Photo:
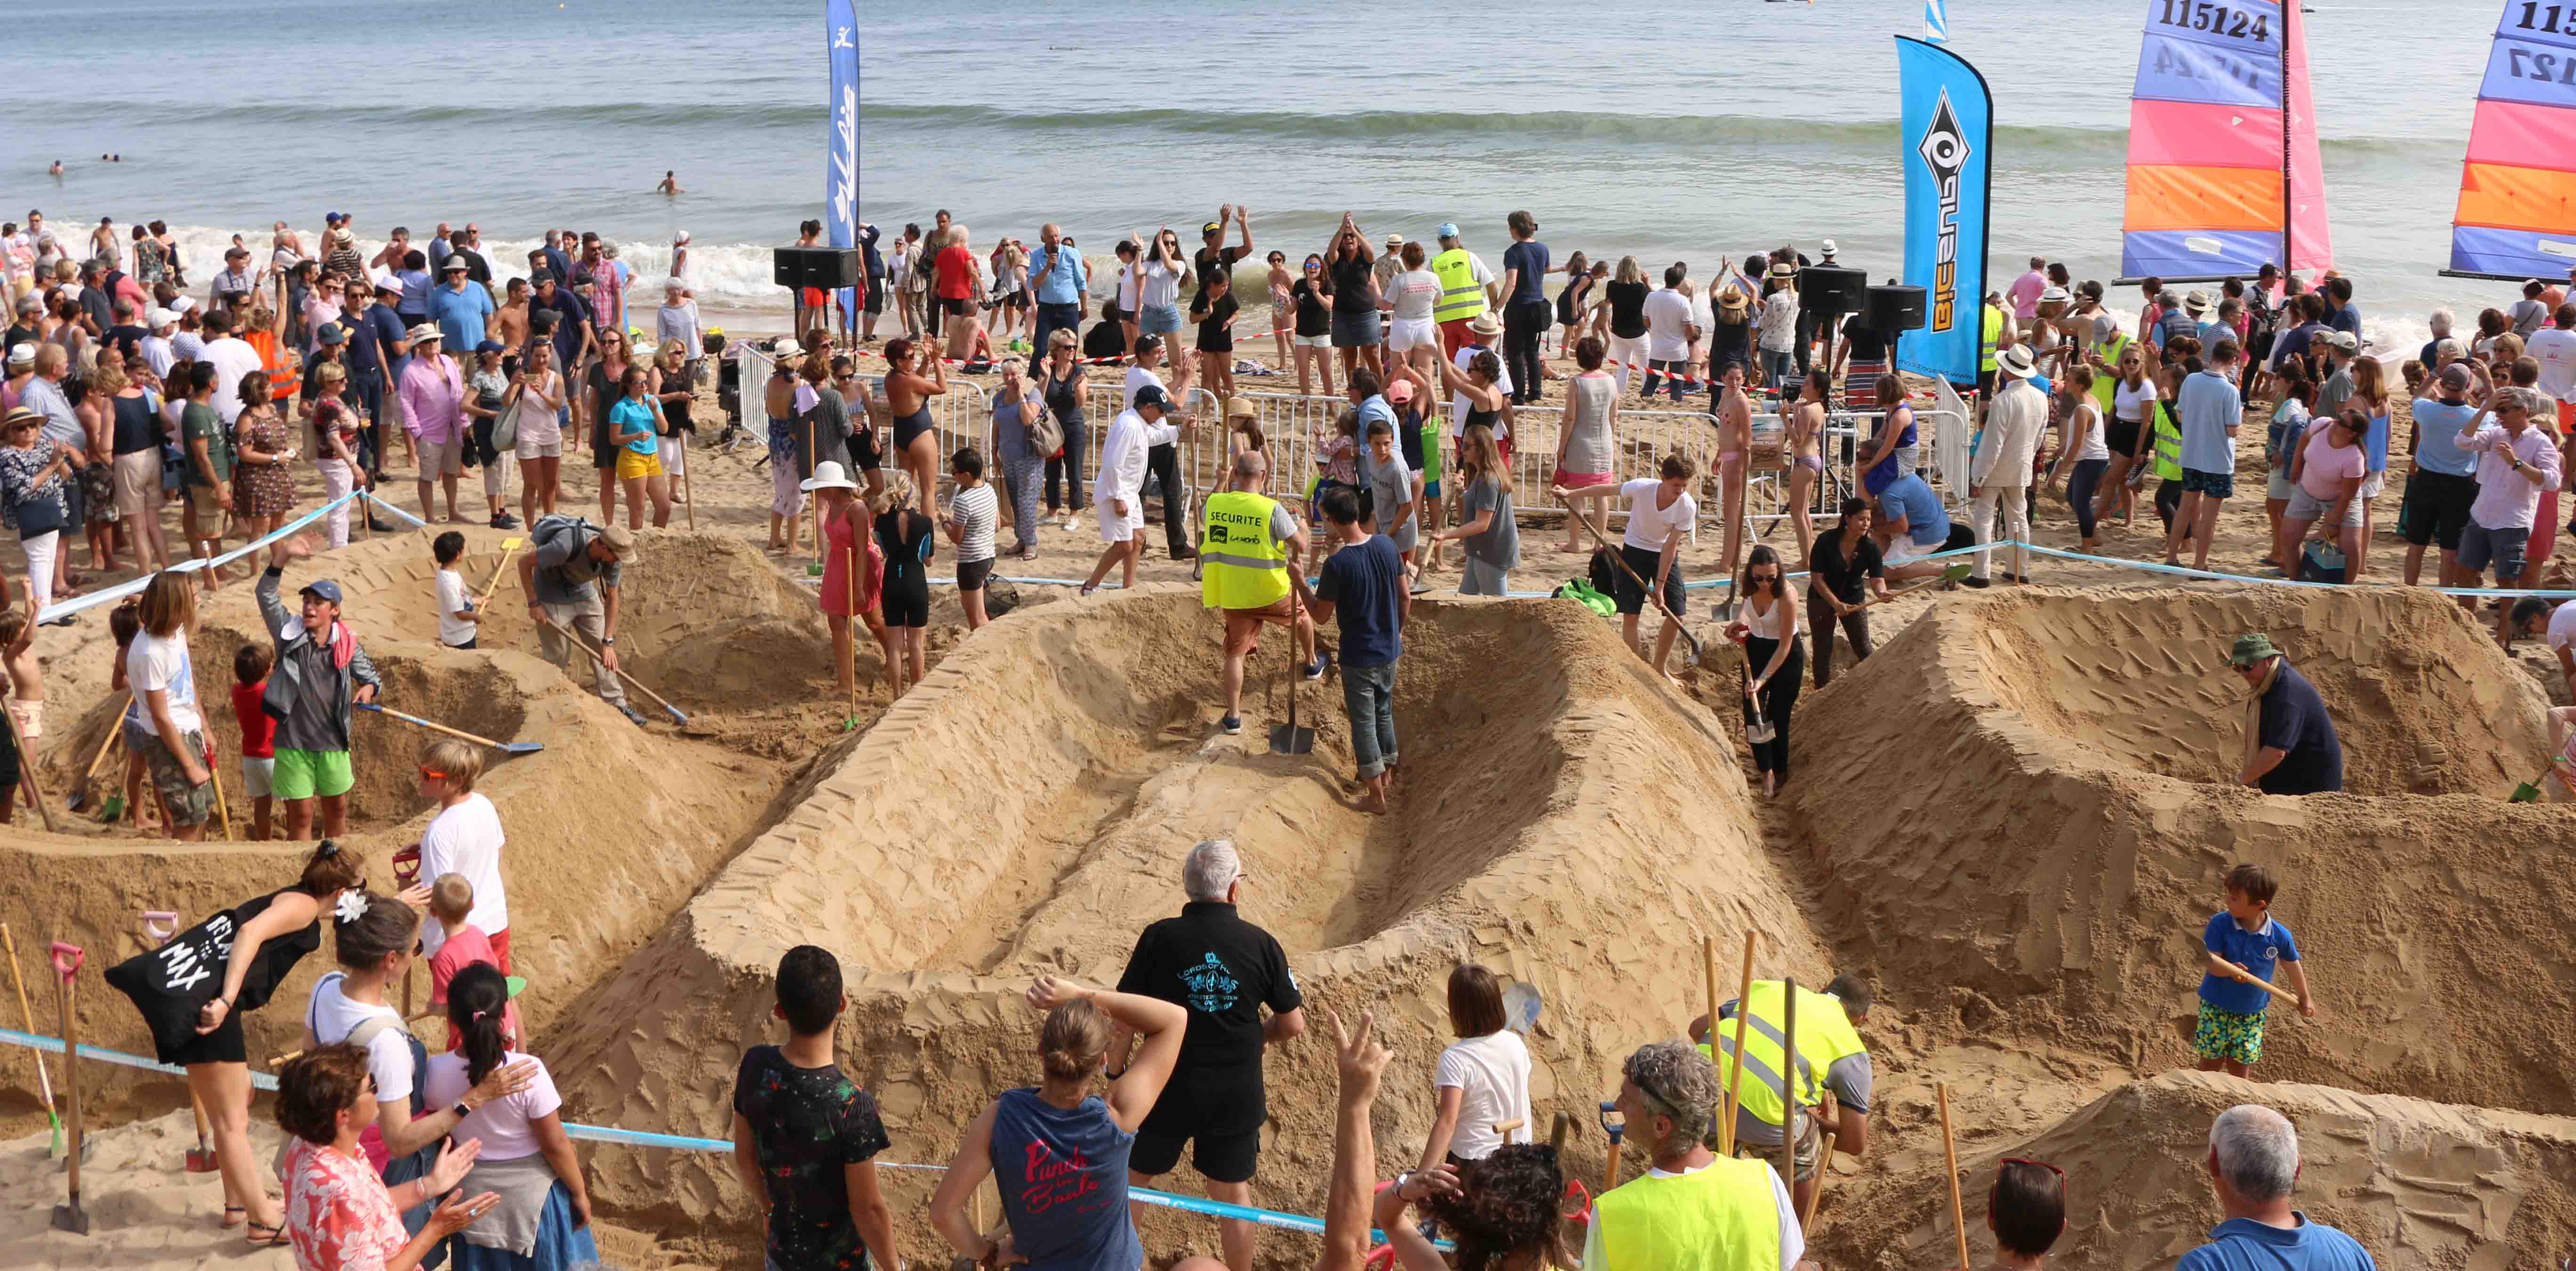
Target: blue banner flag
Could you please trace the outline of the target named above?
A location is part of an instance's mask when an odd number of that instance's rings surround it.
[[[1946,12],[1946,0],[1925,0],[1922,40],[1937,44],[1946,42],[1948,31]]]
[[[1985,288],[1992,143],[1992,102],[1985,80],[1974,67],[1944,47],[1897,35],[1906,198],[1904,281],[1926,291],[1927,325],[1901,335],[1896,359],[1900,369],[1966,386],[1975,384],[1983,354],[1982,300]]]
[[[858,231],[860,71],[853,0],[824,0],[830,92],[828,155],[824,224],[829,246],[845,249],[856,246]],[[852,289],[843,289],[841,303],[845,312],[856,314],[861,306]]]

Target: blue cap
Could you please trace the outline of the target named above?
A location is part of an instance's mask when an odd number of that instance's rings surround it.
[[[477,344],[474,351],[478,354],[505,352],[505,347],[500,342],[486,338]]]
[[[344,603],[342,591],[336,582],[326,579],[313,581],[300,589],[301,594],[310,594],[335,605],[340,605]]]
[[[1173,412],[1173,406],[1161,387],[1149,384],[1139,390],[1133,403],[1134,407],[1155,406],[1167,413]]]
[[[1459,227],[1454,223],[1443,223],[1438,227],[1437,236],[1443,238],[1453,238],[1460,237]]]

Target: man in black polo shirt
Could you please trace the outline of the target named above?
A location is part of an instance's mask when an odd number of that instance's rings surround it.
[[[1197,843],[1183,861],[1186,904],[1181,915],[1153,923],[1141,935],[1117,989],[1184,1005],[1189,1016],[1176,1070],[1138,1132],[1130,1156],[1130,1185],[1146,1186],[1176,1166],[1183,1143],[1195,1140],[1193,1164],[1206,1179],[1211,1199],[1249,1205],[1262,1125],[1267,1121],[1262,1064],[1264,1045],[1293,1039],[1305,1030],[1301,994],[1276,938],[1240,917],[1236,908],[1246,876],[1231,841],[1216,839]],[[1230,1219],[1222,1223],[1222,1246],[1230,1271],[1252,1271],[1255,1247],[1254,1224]],[[1112,1069],[1124,1069],[1132,1037],[1122,1035],[1110,1055]]]
[[[2247,743],[2247,758],[2238,782],[2271,794],[2300,795],[2343,791],[2343,754],[2328,711],[2315,687],[2290,665],[2265,634],[2239,636],[2231,649],[2230,664],[2253,691],[2258,704],[2248,723],[2254,734]]]

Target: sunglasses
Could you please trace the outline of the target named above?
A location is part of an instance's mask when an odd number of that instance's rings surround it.
[[[365,1091],[371,1096],[377,1095],[380,1089],[378,1081],[371,1073],[366,1080]]]
[[[450,774],[424,766],[417,769],[423,779],[437,780],[445,780],[449,778]]]
[[[1764,583],[1777,582],[1780,576],[1776,572],[1765,574],[1750,574],[1750,581],[1757,584]]]

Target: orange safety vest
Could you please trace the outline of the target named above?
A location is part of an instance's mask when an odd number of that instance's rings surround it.
[[[301,385],[300,356],[291,364],[287,354],[273,331],[260,330],[246,333],[242,338],[261,356],[263,369],[271,376],[272,400],[283,401],[299,394]]]

